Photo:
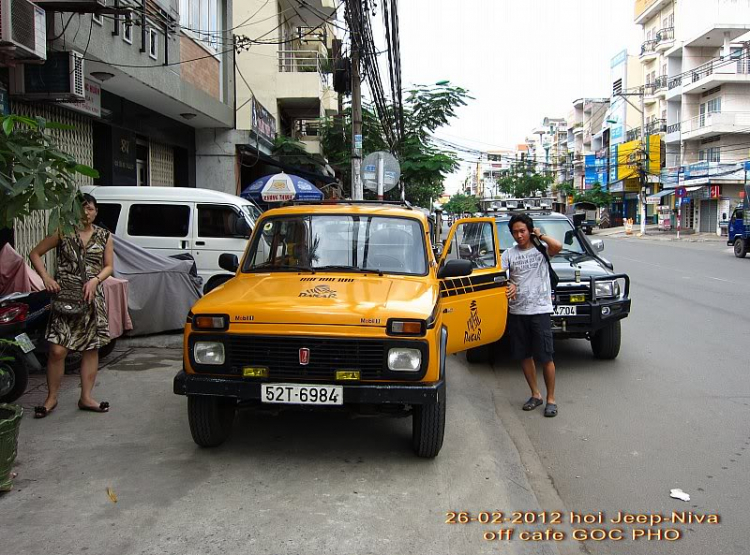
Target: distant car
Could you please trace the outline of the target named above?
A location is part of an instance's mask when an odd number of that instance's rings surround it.
[[[618,356],[621,345],[621,320],[629,315],[631,304],[629,294],[630,280],[626,274],[614,274],[612,263],[599,255],[604,248],[603,240],[588,241],[581,226],[582,216],[576,216],[577,228],[568,216],[549,211],[528,211],[536,227],[563,243],[563,250],[551,260],[552,266],[560,280],[553,296],[554,311],[552,318],[554,336],[559,339],[574,338],[589,339],[595,358],[613,359]],[[515,243],[507,224],[513,215],[524,210],[500,214],[496,219],[501,251],[512,247]]]

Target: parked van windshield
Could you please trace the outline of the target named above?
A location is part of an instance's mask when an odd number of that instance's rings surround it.
[[[243,268],[243,272],[274,271],[298,271],[302,270],[358,272],[371,271],[424,276],[427,272],[427,258],[422,227],[418,220],[396,217],[320,215],[279,217],[266,220],[260,233],[256,234]]]

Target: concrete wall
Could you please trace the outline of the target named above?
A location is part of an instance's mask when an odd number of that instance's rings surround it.
[[[733,24],[750,23],[750,0],[676,0],[676,8],[678,21],[675,25],[679,28],[680,41],[692,37],[704,31],[714,23]]]

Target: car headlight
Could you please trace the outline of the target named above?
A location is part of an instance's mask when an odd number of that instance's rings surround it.
[[[223,365],[225,361],[225,354],[224,345],[219,342],[199,341],[194,344],[193,352],[196,363],[208,365]]]
[[[399,372],[415,372],[419,370],[421,365],[421,351],[417,349],[405,348],[393,348],[389,350],[388,357],[388,366],[389,370]]]
[[[618,297],[620,294],[620,289],[619,284],[615,281],[600,281],[595,283],[595,290],[597,298],[614,297]]]

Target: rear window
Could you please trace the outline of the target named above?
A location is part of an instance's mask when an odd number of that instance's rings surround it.
[[[113,233],[117,230],[116,229],[122,207],[120,204],[112,203],[103,203],[99,202],[97,205],[98,212],[97,217],[94,222],[94,224],[104,228]]]
[[[135,204],[130,207],[128,226],[128,235],[133,236],[176,237],[185,237],[189,234],[190,207],[183,205],[151,204]]]

